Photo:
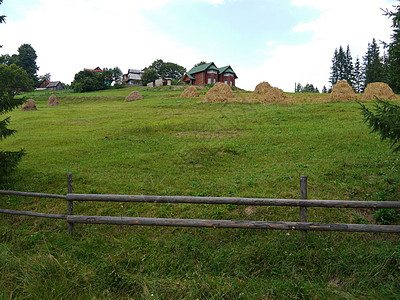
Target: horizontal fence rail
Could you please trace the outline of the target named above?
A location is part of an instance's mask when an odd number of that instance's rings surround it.
[[[116,202],[131,202],[154,203],[171,203],[204,204],[227,204],[253,206],[281,206],[304,207],[316,207],[339,208],[400,208],[400,201],[356,201],[334,200],[313,200],[291,199],[279,199],[257,198],[214,197],[201,197],[179,196],[160,196],[138,195],[110,195],[88,194],[67,194],[66,199],[70,201],[93,201]]]
[[[0,190],[0,194],[7,195],[12,195],[28,197],[48,198],[55,198],[62,199],[66,199],[67,196],[66,195],[62,195],[43,193],[36,193],[28,192],[14,191],[4,190]]]
[[[51,214],[42,213],[26,211],[21,211],[4,209],[0,209],[0,213],[6,214],[17,215],[22,215],[34,217],[48,218],[57,219],[67,219],[67,215]]]
[[[357,232],[369,232],[392,233],[400,233],[400,225],[375,225],[353,224],[331,223],[288,222],[249,221],[215,220],[187,219],[148,218],[122,217],[98,216],[83,216],[76,215],[72,216],[68,216],[66,221],[73,223],[96,224],[123,225],[161,226],[190,227],[226,228],[258,229],[281,230],[296,230],[319,231],[334,231]]]
[[[305,239],[308,231],[332,231],[355,232],[400,233],[400,225],[376,225],[332,223],[312,223],[307,221],[307,207],[337,208],[358,208],[381,209],[400,209],[400,201],[357,201],[335,200],[313,200],[307,199],[307,176],[301,176],[300,183],[300,199],[243,198],[237,197],[203,197],[181,196],[121,195],[77,194],[73,194],[72,183],[72,174],[68,172],[67,183],[68,193],[66,195],[0,190],[0,195],[13,195],[17,196],[64,199],[68,204],[68,214],[52,214],[4,209],[0,209],[0,214],[22,215],[26,216],[67,220],[68,224],[68,233],[72,236],[75,223],[89,224],[131,225],[150,226],[200,227],[213,228],[234,228],[280,230],[300,230]],[[288,206],[300,208],[300,222],[280,222],[260,221],[226,220],[182,219],[102,216],[96,216],[74,215],[73,205],[74,201],[130,202],[143,203],[164,203],[187,204],[221,204],[256,206]]]

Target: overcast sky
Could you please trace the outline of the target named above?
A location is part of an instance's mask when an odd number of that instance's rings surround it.
[[[188,69],[200,61],[212,61],[219,67],[231,65],[238,77],[236,85],[251,91],[260,81],[265,81],[288,92],[294,92],[295,82],[315,84],[321,91],[323,85],[329,86],[331,60],[336,47],[349,45],[353,58],[365,56],[368,43],[374,39],[389,42],[392,31],[390,20],[382,14],[381,8],[391,8],[398,1],[375,0],[160,0],[4,0],[0,8],[0,15],[7,15],[6,24],[0,24],[0,54],[14,54],[22,43],[31,44],[38,56],[39,75],[50,73],[51,79],[71,83],[75,74],[84,68],[107,67],[111,68],[117,66],[126,74],[128,68],[143,69],[157,59],[176,63]]]

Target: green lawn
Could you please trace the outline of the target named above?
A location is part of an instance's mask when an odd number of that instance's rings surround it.
[[[10,127],[18,130],[17,134],[1,142],[3,148],[8,150],[24,148],[27,153],[16,170],[0,188],[25,191],[67,194],[67,173],[72,171],[74,192],[85,193],[298,198],[300,175],[308,175],[309,199],[398,200],[400,178],[398,154],[393,154],[388,143],[371,134],[362,120],[359,104],[352,102],[329,102],[329,95],[289,94],[290,104],[260,104],[247,101],[224,104],[203,103],[201,99],[179,99],[182,90],[139,88],[145,100],[125,103],[124,99],[134,88],[79,94],[64,92],[58,93],[60,107],[47,107],[48,94],[37,92],[27,95],[37,102],[38,111],[31,112],[13,111]],[[304,245],[300,232],[245,230],[114,226],[102,225],[75,225],[75,237],[68,237],[66,223],[61,221],[2,215],[0,221],[0,298],[55,299],[121,298],[128,299],[181,299],[360,298],[380,298],[395,299],[400,297],[400,248],[398,234],[361,234],[310,232]],[[75,203],[75,214],[96,215],[283,221],[299,221],[298,208],[256,207],[169,204],[97,203]],[[315,209],[308,210],[309,222],[378,223],[373,210]],[[1,196],[1,208],[53,213],[67,213],[66,202],[59,200]],[[237,90],[234,95],[238,99],[251,99],[251,93]]]

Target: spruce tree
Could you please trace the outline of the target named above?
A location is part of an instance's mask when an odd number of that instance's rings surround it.
[[[392,151],[396,152],[400,150],[400,108],[398,105],[385,101],[377,99],[375,106],[374,111],[367,109],[364,105],[360,103],[364,120],[372,130],[372,131],[377,133],[381,136],[381,140],[389,140],[394,150]]]
[[[364,89],[369,83],[376,82],[380,82],[385,81],[385,77],[382,57],[380,55],[379,47],[376,42],[375,38],[373,38],[372,42],[368,44],[367,53],[363,58],[364,62],[364,75],[365,73]]]
[[[332,87],[336,84],[339,79],[338,62],[338,52],[337,47],[334,52],[334,55],[332,59],[331,75],[329,81],[330,82]]]
[[[26,71],[14,64],[10,65],[0,65],[0,115],[6,114],[22,104],[26,100],[22,99],[14,99],[14,96],[19,92],[31,89],[32,83],[27,74]],[[5,151],[0,148],[0,182],[4,179],[6,175],[14,169],[17,165],[24,153],[24,150],[16,151]],[[10,117],[8,116],[0,120],[0,141],[14,134],[16,131],[8,128],[10,121]],[[0,16],[0,23],[4,23],[5,16]],[[2,4],[2,0],[0,0],[0,5]]]
[[[385,15],[392,19],[392,24],[393,32],[391,36],[391,42],[387,45],[388,51],[387,69],[388,71],[388,83],[395,93],[400,93],[400,5],[395,6],[395,11],[391,11],[387,10],[385,11]]]
[[[357,58],[355,64],[354,63],[353,76],[354,80],[353,87],[356,93],[362,93],[363,91],[364,79],[364,75],[363,71],[362,66],[358,57]]]
[[[345,75],[343,79],[347,81],[353,88],[354,86],[353,65],[352,58],[349,46],[348,44],[345,56],[345,60],[344,71]]]
[[[353,69],[353,65],[350,50],[348,45],[346,53],[341,45],[338,50],[336,47],[332,61],[331,74],[329,82],[331,83],[332,87],[340,80],[345,80],[349,82],[349,84],[353,84],[353,75],[352,73]]]

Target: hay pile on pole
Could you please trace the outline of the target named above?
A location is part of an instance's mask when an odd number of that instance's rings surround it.
[[[219,82],[214,85],[214,87],[209,90],[206,94],[205,99],[208,102],[226,102],[231,98],[233,98],[233,93],[231,89],[227,84],[220,82]]]
[[[263,96],[261,100],[262,103],[285,103],[287,97],[281,89],[277,88],[270,88]]]
[[[256,86],[256,87],[254,91],[254,94],[258,94],[263,95],[267,93],[272,87],[271,86],[268,82],[262,82],[260,83]]]
[[[374,100],[378,98],[382,100],[393,100],[397,98],[392,89],[386,83],[380,82],[375,82],[367,85],[362,97],[362,100]]]
[[[330,98],[333,101],[347,101],[356,100],[357,96],[352,88],[348,83],[348,82],[344,80],[341,80],[337,82],[333,88],[331,93]]]
[[[35,101],[32,99],[28,99],[22,106],[22,111],[36,111],[37,109],[36,104],[35,106]]]
[[[125,99],[125,102],[130,102],[139,100],[143,100],[143,97],[140,92],[136,91],[131,92]]]
[[[182,98],[190,98],[199,97],[199,93],[196,88],[197,87],[191,86],[190,86],[184,90],[184,92],[179,96]]]
[[[48,100],[48,106],[59,106],[59,104],[57,96],[53,95],[51,95]]]

